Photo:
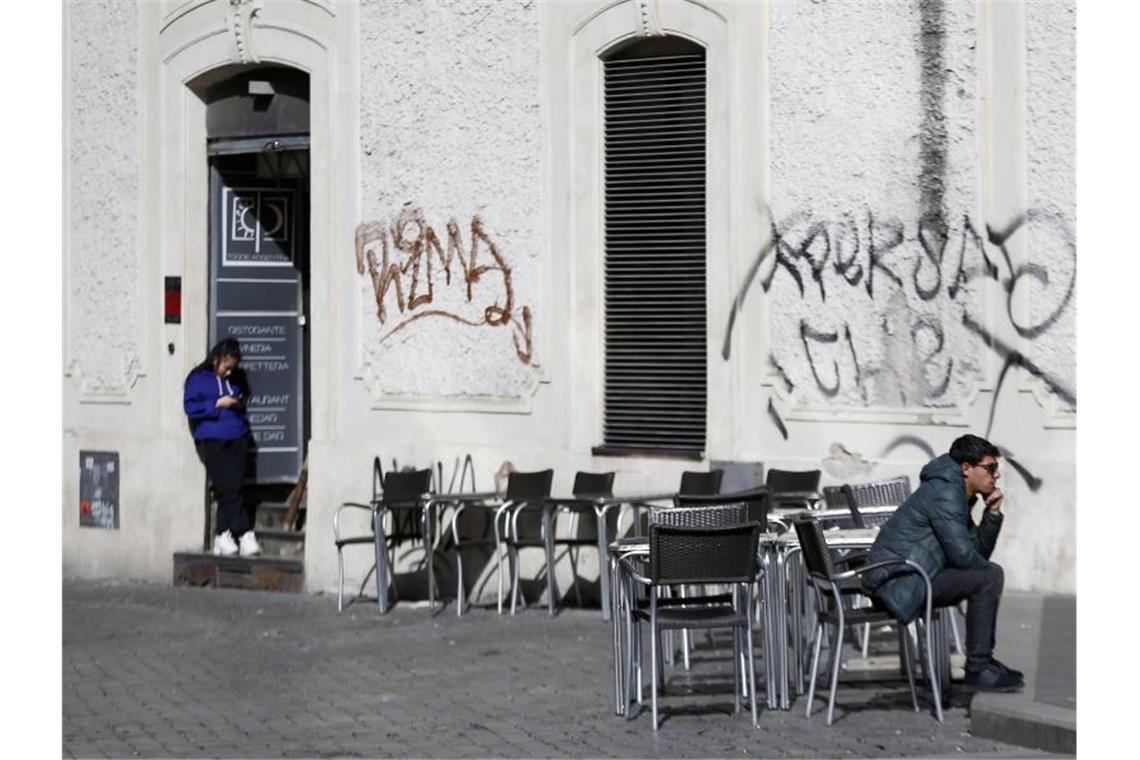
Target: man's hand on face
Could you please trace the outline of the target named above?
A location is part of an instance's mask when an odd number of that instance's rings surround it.
[[[1000,514],[1001,510],[1001,505],[1004,498],[1004,494],[1000,488],[995,487],[994,489],[985,499],[986,508],[995,514]]]

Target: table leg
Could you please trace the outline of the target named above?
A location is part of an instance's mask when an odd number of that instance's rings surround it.
[[[777,608],[775,614],[777,623],[776,628],[777,638],[776,657],[779,669],[778,687],[780,691],[779,700],[781,709],[786,710],[790,709],[790,703],[788,665],[788,620],[787,579],[787,559],[786,555],[781,554],[776,563]]]
[[[376,581],[378,606],[380,614],[385,614],[388,610],[388,590],[389,584],[388,577],[387,558],[385,549],[386,539],[383,527],[383,510],[377,509],[374,515],[374,523],[373,527],[376,559]]]
[[[552,509],[544,505],[542,517],[546,560],[548,603],[548,615],[553,618],[555,614],[556,588],[554,575],[555,571]]]
[[[422,512],[425,522],[422,532],[424,537],[426,557],[429,600],[429,609],[434,610],[435,606],[434,554],[434,505],[429,501]]]
[[[621,645],[620,616],[616,612],[620,603],[611,597],[614,613],[611,618],[614,654],[615,714],[620,715],[625,715],[624,690],[623,685],[624,663]],[[615,558],[609,557],[608,566],[605,570],[605,575],[615,575],[618,571],[618,565]],[[618,588],[618,579],[611,577],[610,589]]]
[[[764,647],[765,669],[765,683],[769,709],[776,709],[778,705],[778,699],[775,681],[778,670],[774,665],[775,649],[774,626],[772,610],[774,609],[773,578],[775,571],[773,566],[771,549],[765,548],[763,555],[763,561],[765,570],[762,588],[763,597],[762,602],[762,607],[764,615]]]
[[[609,570],[607,566],[608,544],[606,533],[606,514],[604,510],[595,510],[597,525],[599,568],[599,580],[603,621],[611,620],[611,582]]]

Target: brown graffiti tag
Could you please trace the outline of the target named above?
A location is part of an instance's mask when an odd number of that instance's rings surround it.
[[[511,270],[496,244],[487,233],[479,215],[472,217],[470,229],[470,247],[465,251],[461,238],[459,225],[453,218],[447,222],[447,244],[442,243],[434,229],[426,223],[422,211],[416,207],[406,204],[389,227],[376,222],[360,223],[355,234],[356,271],[362,277],[367,270],[377,307],[377,318],[382,326],[390,323],[386,302],[389,291],[393,291],[400,316],[379,341],[384,341],[416,321],[430,317],[440,317],[472,327],[498,327],[510,325],[516,354],[522,363],[529,364],[532,358],[532,316],[529,306],[523,306],[516,318]],[[500,304],[497,298],[483,307],[481,319],[473,319],[442,308],[427,308],[434,302],[435,272],[441,269],[445,285],[451,285],[452,265],[457,262],[463,277],[466,301],[471,304],[475,299],[475,286],[498,277],[503,287],[504,303]],[[487,263],[479,262],[482,247],[486,249]]]

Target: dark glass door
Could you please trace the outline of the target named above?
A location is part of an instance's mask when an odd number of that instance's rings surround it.
[[[250,472],[250,482],[261,484],[297,482],[307,444],[307,316],[309,255],[308,234],[308,148],[294,144],[281,149],[226,153],[224,144],[211,145],[210,178],[211,192],[210,344],[230,335],[240,340],[243,357],[241,368],[246,374],[251,396],[247,408],[255,444],[254,465]]]

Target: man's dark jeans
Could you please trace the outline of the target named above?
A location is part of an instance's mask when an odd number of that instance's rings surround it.
[[[1004,585],[1004,574],[1002,568],[991,561],[985,569],[944,568],[931,579],[932,591],[932,604],[934,608],[954,606],[963,600],[967,601],[966,624],[966,671],[973,671],[983,668],[990,662],[995,646],[995,631],[998,608]]]

